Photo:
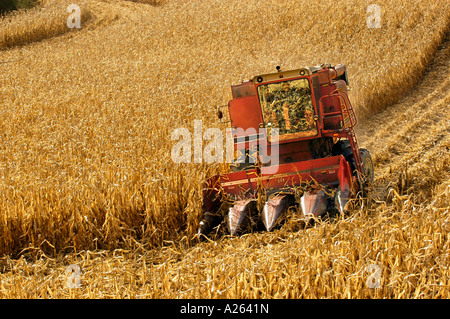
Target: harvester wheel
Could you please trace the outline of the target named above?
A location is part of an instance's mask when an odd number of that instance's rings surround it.
[[[207,236],[210,231],[215,227],[218,226],[223,218],[220,213],[216,213],[216,214],[208,212],[205,212],[201,221],[200,222],[198,231],[198,235],[202,235]]]
[[[356,167],[354,158],[352,150],[350,143],[350,141],[346,140],[342,140],[333,145],[333,150],[332,154],[335,155],[343,155],[346,160],[349,164],[351,170],[354,176],[356,173]]]

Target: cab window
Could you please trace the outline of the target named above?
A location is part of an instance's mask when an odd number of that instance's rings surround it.
[[[262,110],[264,123],[265,128],[278,128],[280,141],[296,138],[314,136],[318,134],[317,123],[314,119],[315,114],[311,96],[311,87],[307,78],[293,80],[259,85],[257,91]]]

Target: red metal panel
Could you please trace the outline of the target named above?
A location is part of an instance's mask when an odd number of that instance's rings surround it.
[[[235,194],[243,194],[250,191],[255,191],[259,181],[266,189],[274,189],[298,186],[305,182],[314,183],[313,180],[320,184],[327,185],[334,185],[339,184],[340,180],[338,175],[340,170],[341,161],[347,163],[342,155],[300,162],[290,163],[278,165],[276,173],[272,175],[274,167],[262,167],[259,176],[256,170],[250,170],[246,172],[239,172],[227,174],[221,176],[221,187],[226,193]]]
[[[319,79],[320,84],[325,84],[330,83],[332,79],[330,73],[328,69],[324,69],[317,72]]]
[[[233,99],[229,101],[229,112],[231,120],[231,127],[241,128],[245,130],[249,128],[253,128],[258,131],[260,123],[262,123],[262,113],[259,101],[257,96],[248,96],[237,99]]]
[[[352,189],[352,176],[351,169],[348,162],[342,157],[340,161],[340,166],[338,174],[339,183],[342,190],[343,189],[348,185],[348,189]]]
[[[256,189],[256,183],[251,181],[253,179],[257,177],[257,173],[256,169],[249,170],[237,172],[226,174],[220,175],[220,181],[222,189],[226,193],[237,195],[243,194]]]
[[[306,161],[279,165],[276,174],[265,174],[266,168],[261,168],[261,176],[263,181],[263,185],[267,188],[277,188],[298,186],[303,182],[308,182],[313,183],[314,179],[318,184],[331,185],[337,184],[339,181],[338,176],[340,156],[334,156]]]
[[[280,163],[285,163],[287,158],[292,162],[297,162],[310,159],[312,158],[311,152],[309,146],[309,140],[305,141],[299,141],[290,143],[280,144],[279,147]]]

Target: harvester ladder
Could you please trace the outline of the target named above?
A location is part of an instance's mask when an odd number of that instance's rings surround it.
[[[321,97],[319,100],[320,111],[322,115],[322,127],[323,125],[324,119],[335,116],[340,116],[342,120],[342,127],[339,129],[332,129],[322,130],[323,133],[329,133],[340,132],[347,129],[352,129],[356,124],[356,117],[352,106],[348,97],[347,93],[336,90],[329,94]],[[339,100],[338,110],[331,112],[325,112],[323,103],[323,99],[335,97]]]
[[[343,128],[353,128],[356,124],[356,116],[347,94],[348,93],[344,92],[337,91],[337,93],[336,94],[340,101],[340,108],[342,113],[343,121]]]
[[[347,93],[339,90],[334,90],[329,94],[324,96],[319,99],[319,103],[320,109],[322,116],[322,128],[323,126],[323,120],[328,117],[340,115],[342,119],[342,127],[339,129],[327,129],[329,130],[322,129],[322,133],[337,133],[341,136],[347,137],[354,152],[354,157],[356,168],[359,174],[364,174],[362,160],[357,141],[356,136],[353,129],[357,122],[355,113],[348,97]],[[323,100],[325,98],[330,98],[332,97],[337,97],[339,101],[338,111],[324,113]]]

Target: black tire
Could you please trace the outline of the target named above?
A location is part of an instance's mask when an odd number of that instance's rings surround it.
[[[200,222],[198,230],[198,235],[202,235],[207,236],[212,229],[220,224],[223,219],[222,215],[218,213],[215,213],[205,212],[201,221]]]
[[[338,141],[335,145],[334,143],[332,153],[335,157],[335,155],[343,155],[345,159],[349,164],[353,175],[356,175],[356,167],[352,149],[350,143],[350,141],[346,140],[340,140],[342,141]]]

